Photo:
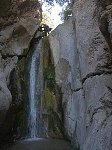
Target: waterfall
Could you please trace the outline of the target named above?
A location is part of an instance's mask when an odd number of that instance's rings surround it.
[[[30,74],[30,79],[29,77],[30,82],[29,91],[29,100],[30,98],[29,105],[29,116],[30,114],[29,123],[29,132],[30,132],[29,134],[31,138],[35,138],[36,136],[36,132],[37,126],[36,121],[37,123],[37,113],[36,106],[37,104],[36,99],[37,101],[35,90],[36,92],[36,86],[39,86],[35,84],[37,83],[36,75],[36,64],[37,66],[36,62],[39,61],[39,53],[37,53],[37,50],[35,51],[34,52],[31,59]]]
[[[28,137],[31,138],[37,138],[44,137],[45,133],[44,132],[44,126],[42,118],[41,101],[42,103],[42,72],[41,59],[41,53],[42,49],[41,42],[35,44],[34,43],[33,52],[29,61],[28,72],[28,100],[29,98],[28,107]]]

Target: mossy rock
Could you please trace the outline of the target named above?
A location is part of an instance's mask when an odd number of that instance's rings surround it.
[[[49,88],[47,88],[45,94],[44,107],[48,109],[50,108],[54,108],[52,109],[55,110],[57,109],[56,105],[56,101],[55,96],[52,91],[49,90]]]
[[[48,124],[48,134],[50,137],[57,138],[64,138],[64,130],[63,123],[60,117],[59,118],[59,114],[56,112],[51,108],[52,109],[49,109]]]
[[[48,36],[43,39],[43,63],[44,81],[44,92],[45,90],[44,96],[45,94],[43,101],[43,110],[45,110],[45,114],[46,112],[44,119],[45,124],[48,130],[48,136],[54,138],[64,138],[65,136],[65,132],[63,120],[63,116],[62,101],[62,95],[61,90],[57,84],[56,85],[55,76],[55,70],[54,63],[51,50],[50,47]]]
[[[50,64],[44,71],[44,77],[46,82],[47,80],[47,87],[54,92],[55,90],[55,83],[56,85],[55,78],[55,73],[54,66]]]

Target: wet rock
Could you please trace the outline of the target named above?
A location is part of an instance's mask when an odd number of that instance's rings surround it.
[[[47,135],[52,138],[57,138],[61,139],[65,138],[65,132],[63,118],[62,100],[62,95],[60,87],[56,84],[55,77],[55,70],[53,58],[52,56],[50,47],[49,42],[47,37],[43,40],[44,46],[43,54],[44,58],[43,68],[44,76],[44,83],[45,85],[44,90],[45,96],[43,100],[43,117],[45,124],[45,126],[47,130]],[[60,71],[57,77],[61,75],[63,73],[59,70]],[[60,65],[57,65],[57,69],[60,69],[59,66]],[[66,62],[65,60],[65,64],[66,66]]]
[[[4,0],[0,1],[0,142],[1,144],[2,140],[7,140],[7,136],[9,136],[9,133],[14,132],[12,131],[17,129],[13,129],[13,125],[15,121],[15,115],[18,120],[19,123],[19,118],[20,118],[19,114],[21,111],[21,107],[23,104],[24,98],[20,95],[22,95],[21,86],[22,88],[24,84],[21,78],[21,70],[18,66],[19,66],[19,62],[23,57],[27,57],[27,54],[29,50],[30,43],[36,31],[41,20],[41,7],[39,3],[38,2],[11,0],[13,1],[7,0]],[[11,80],[13,72],[17,72],[18,81],[16,80]],[[25,63],[24,61],[23,61],[21,66],[24,67]],[[16,92],[15,91],[14,87],[15,89],[16,87]],[[19,94],[15,93],[19,92]],[[18,114],[17,116],[17,112],[19,112]]]

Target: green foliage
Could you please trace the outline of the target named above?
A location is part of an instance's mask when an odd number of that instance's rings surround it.
[[[72,14],[72,10],[70,6],[71,5],[67,5],[66,9],[64,11],[64,20],[68,20],[69,18]]]
[[[63,5],[65,5],[63,4],[67,2],[67,3],[71,0],[43,0],[46,2],[50,5],[53,5],[54,3],[55,2],[62,6]]]
[[[57,105],[55,99],[55,97],[52,91],[48,88],[46,88],[45,95],[44,104],[45,108],[49,109],[52,108],[54,108],[52,109],[56,111],[57,107],[56,108]]]
[[[50,16],[50,15],[47,11],[43,11],[45,12],[42,12],[42,19],[41,24],[45,24],[52,28],[54,27],[53,20]]]
[[[63,21],[68,20],[71,15],[72,17],[72,11],[71,4],[69,2],[65,9],[63,9],[61,13],[59,14],[61,17],[62,22]]]
[[[55,73],[54,64],[53,66],[52,64],[48,66],[45,70],[44,75],[46,81],[47,79],[47,85],[48,87],[51,91],[55,89]]]
[[[47,37],[43,39],[43,43],[44,55],[43,65],[44,71],[44,79],[47,83],[47,87],[52,91],[56,90],[55,89],[55,69],[52,58],[52,54],[51,53],[49,41],[48,37]]]
[[[45,116],[44,121],[46,125],[48,133],[48,136],[54,138],[63,138],[65,136],[65,132],[64,129],[62,115],[63,117],[62,100],[62,95],[60,87],[56,84],[55,77],[55,68],[52,53],[51,51],[48,37],[45,37],[43,40],[43,45],[44,53],[43,60],[44,78],[44,88],[45,86],[44,92],[45,90],[44,96],[45,94],[43,101],[43,106],[44,110],[47,110],[44,112],[47,112],[46,117]]]

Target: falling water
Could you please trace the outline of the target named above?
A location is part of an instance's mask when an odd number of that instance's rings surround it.
[[[36,43],[32,49],[33,53],[32,54],[28,60],[27,77],[28,92],[27,103],[28,101],[27,116],[28,114],[27,120],[28,124],[25,125],[28,130],[26,139],[18,142],[10,149],[10,148],[7,150],[28,150],[26,149],[33,150],[55,150],[60,150],[64,149],[68,150],[72,150],[68,142],[62,140],[47,138],[44,137],[48,137],[47,132],[44,125],[43,121],[42,112],[42,94],[43,89],[42,82],[43,77],[42,74],[43,74],[42,67],[42,48],[41,43]]]
[[[30,112],[29,116],[30,115],[29,121],[30,119],[30,127],[29,125],[30,131],[29,129],[30,134],[29,132],[31,138],[35,138],[36,136],[36,131],[37,127],[36,122],[37,118],[36,103],[36,96],[35,92],[36,86],[36,79],[37,81],[36,76],[36,69],[35,69],[37,64],[36,63],[39,57],[39,53],[38,55],[37,51],[34,51],[34,52],[31,59],[30,78],[30,86],[29,90],[30,88],[29,95],[30,101],[29,103],[30,107],[29,114]]]
[[[29,104],[28,102],[28,137],[31,138],[37,138],[44,137],[44,130],[42,116],[41,104],[42,98],[42,77],[41,79],[42,74],[41,59],[41,51],[42,51],[40,47],[41,43],[39,45],[39,43],[34,45],[33,50],[34,50],[29,62],[29,67],[28,72],[29,76],[28,93]]]

